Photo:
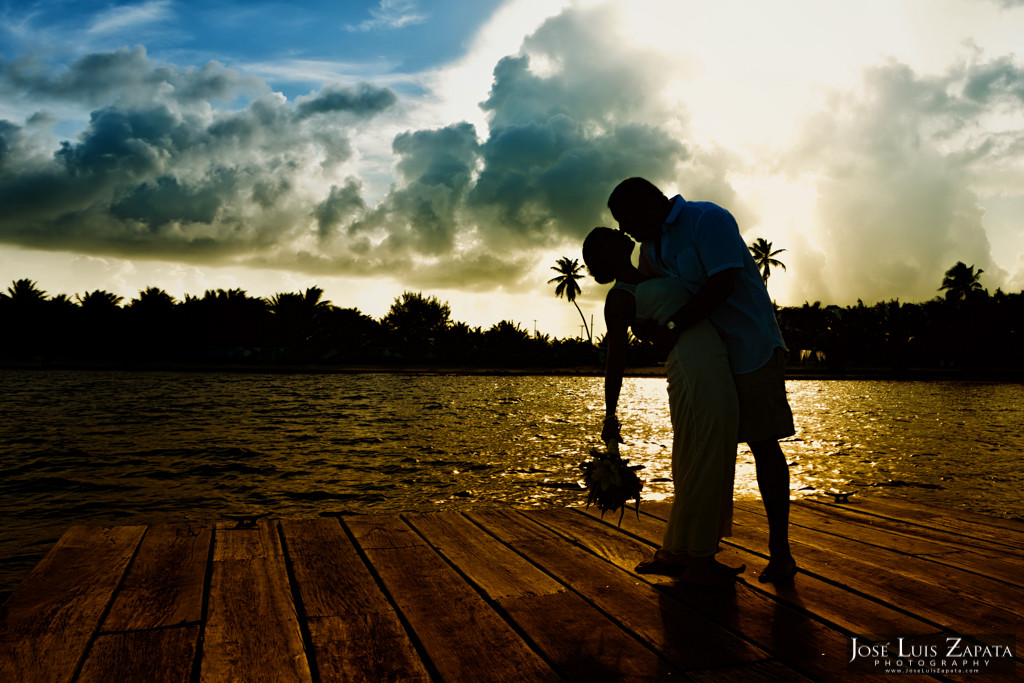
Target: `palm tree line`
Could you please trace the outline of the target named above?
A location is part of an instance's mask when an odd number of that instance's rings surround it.
[[[0,360],[14,362],[194,363],[384,365],[443,365],[465,367],[592,367],[601,364],[604,337],[595,339],[576,300],[585,276],[577,260],[563,256],[553,265],[556,296],[572,302],[583,320],[587,338],[554,339],[544,334],[531,333],[514,320],[502,320],[485,330],[452,319],[449,305],[433,296],[405,291],[379,320],[356,309],[339,307],[324,299],[320,287],[263,298],[250,296],[242,289],[214,290],[179,300],[152,286],[128,301],[101,289],[70,297],[62,293],[51,297],[28,278],[15,281],[0,296]],[[958,262],[945,273],[933,300],[920,303],[889,301],[843,307],[806,302],[800,307],[776,307],[777,317],[791,351],[791,364],[807,361],[839,371],[861,368],[905,369],[909,368],[1024,371],[1024,294],[989,293],[980,282],[983,270]],[[771,242],[759,238],[749,246],[766,284],[772,268],[785,268]],[[630,338],[631,366],[655,365],[658,361],[652,345]]]
[[[72,297],[62,294],[51,297],[30,279],[20,279],[0,295],[0,360],[58,362],[94,361],[152,363],[211,363],[434,364],[491,367],[597,363],[598,351],[591,343],[578,339],[554,339],[544,334],[531,334],[517,322],[504,319],[487,329],[452,320],[450,306],[433,296],[412,292],[404,292],[378,320],[354,308],[341,308],[324,299],[322,289],[312,286],[303,292],[281,293],[265,298],[249,296],[243,289],[207,290],[202,297],[187,295],[181,302],[160,288],[149,287],[125,303],[122,297],[99,289]]]

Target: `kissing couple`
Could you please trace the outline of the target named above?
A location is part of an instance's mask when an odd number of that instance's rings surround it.
[[[629,329],[639,338],[653,341],[665,353],[670,412],[673,429],[672,468],[675,495],[661,550],[635,568],[638,573],[678,574],[683,582],[727,588],[744,569],[729,567],[715,560],[721,538],[731,534],[734,475],[737,443],[746,442],[754,455],[758,484],[769,521],[769,562],[759,575],[759,582],[790,582],[797,571],[788,540],[789,468],[778,441],[795,433],[785,388],[786,349],[767,290],[733,216],[717,204],[668,197],[649,181],[634,176],[621,182],[611,194],[607,204],[620,229],[598,227],[591,231],[583,244],[583,258],[592,276],[601,284],[615,283],[606,296],[607,359],[602,440],[616,445],[622,441],[616,411],[624,373]],[[639,267],[632,266],[634,240],[640,244]]]

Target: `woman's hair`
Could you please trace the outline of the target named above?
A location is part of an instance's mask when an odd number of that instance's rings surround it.
[[[615,280],[613,256],[609,248],[610,242],[609,238],[616,237],[617,231],[606,227],[595,227],[584,240],[582,252],[584,261],[592,277],[600,284],[606,284]]]

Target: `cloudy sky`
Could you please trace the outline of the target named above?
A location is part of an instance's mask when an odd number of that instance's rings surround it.
[[[1024,0],[664,0],[399,0],[279,3],[257,1],[0,1],[0,287],[27,276],[50,294],[106,289],[129,299],[151,284],[178,296],[238,286],[259,297],[319,285],[333,303],[380,317],[404,290],[418,291],[450,301],[455,319],[487,327],[505,318],[559,337],[580,334],[580,315],[546,283],[556,257],[580,258],[580,242],[593,225],[614,224],[604,206],[608,193],[621,178],[642,174],[672,194],[721,203],[734,213],[748,242],[763,236],[780,249],[788,271],[772,274],[769,291],[781,305],[927,300],[935,296],[944,271],[959,260],[983,269],[982,283],[991,291],[1024,287]],[[585,279],[579,304],[600,323],[604,288]]]

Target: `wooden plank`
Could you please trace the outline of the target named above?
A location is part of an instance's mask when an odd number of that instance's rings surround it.
[[[968,574],[964,585],[943,586],[905,572],[902,567],[916,558],[873,549],[850,547],[857,542],[830,536],[818,538],[809,530],[803,530],[798,534],[791,534],[791,544],[801,570],[870,596],[879,601],[897,606],[932,624],[964,634],[977,633],[1017,633],[1024,630],[1024,617],[991,604],[993,597],[974,593],[983,578]],[[734,536],[729,542],[759,552],[766,551],[767,528],[765,519],[736,510],[739,523],[734,524]],[[1018,652],[1024,652],[1024,642],[1018,642]],[[1011,591],[1012,587],[996,584]]]
[[[727,666],[770,658],[764,651],[729,632],[645,582],[581,548],[567,544],[551,532],[514,511],[469,511],[467,515],[494,535],[581,595],[678,667],[685,670]],[[727,593],[723,593],[722,600],[732,600]]]
[[[877,547],[897,550],[902,553],[924,558],[930,561],[961,569],[1024,588],[1024,573],[1020,564],[1004,561],[1004,550],[982,549],[963,545],[959,536],[946,532],[904,523],[890,518],[864,515],[845,510],[838,506],[829,508],[812,505],[792,506],[790,520],[792,524],[858,540]]]
[[[566,591],[565,587],[544,573],[534,565],[463,516],[449,513],[404,514],[405,521],[419,533],[433,547],[473,581],[484,592],[493,600],[498,601],[504,598],[552,594]]]
[[[204,584],[212,539],[212,528],[202,525],[154,525],[148,529],[102,628],[104,632],[149,629],[201,622]]]
[[[254,529],[217,528],[214,541],[214,558],[201,664],[201,681],[242,680],[307,681],[311,679],[286,567],[275,523],[260,521]]]
[[[403,521],[393,516],[347,516],[342,519],[382,580],[391,598],[413,630],[424,652],[441,679],[448,681],[558,681],[554,671],[474,589]],[[488,652],[500,654],[500,666],[496,666],[494,658],[487,656]]]
[[[69,681],[79,664],[145,531],[144,526],[127,526],[106,528],[77,526],[69,528],[45,557],[13,592],[0,609],[0,680],[37,681]]]
[[[679,677],[681,672],[588,603],[578,594],[570,592],[505,598],[500,603],[509,615],[537,645],[564,681],[584,683],[595,681],[657,681]]]
[[[442,513],[405,515],[406,522],[415,528],[430,544],[491,599],[498,603],[519,628],[540,650],[564,680],[587,682],[597,680],[659,680],[678,671],[576,594],[571,592],[528,561],[461,515]]]
[[[103,634],[95,642],[91,648],[80,674],[75,680],[79,683],[109,683],[115,681],[145,681],[149,683],[187,683],[191,678],[200,630],[199,623],[176,628]]]
[[[1017,518],[1010,518],[989,514],[975,512],[962,507],[951,509],[916,500],[912,501],[890,495],[858,496],[852,500],[865,503],[873,507],[887,507],[895,514],[908,514],[914,517],[921,515],[949,519],[978,524],[988,528],[996,528],[1005,530],[1015,534],[1024,534],[1024,520]]]
[[[367,566],[337,519],[318,519],[284,520],[280,522],[288,554],[300,591],[305,613],[312,617],[327,617],[393,611],[393,607],[380,589]]]
[[[855,497],[849,503],[840,505],[845,509],[857,511],[866,514],[887,517],[908,523],[947,531],[962,536],[964,544],[1000,548],[1019,554],[1024,547],[1024,523],[957,510],[953,511],[883,496]],[[837,505],[814,500],[812,504]]]
[[[431,678],[394,610],[334,617],[311,617],[307,623],[312,642],[317,670],[321,681],[349,681],[356,683],[367,681],[400,681],[412,683],[428,683]]]
[[[280,522],[286,550],[297,584],[309,630],[317,669],[321,680],[354,681],[400,680],[407,681],[429,681],[429,675],[396,613],[337,519],[284,520]]]

